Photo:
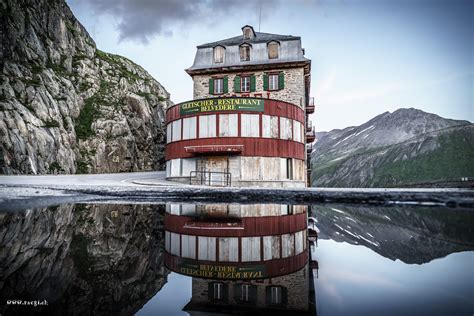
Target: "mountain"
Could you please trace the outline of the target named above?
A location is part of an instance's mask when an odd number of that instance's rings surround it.
[[[467,121],[446,119],[417,109],[399,109],[392,113],[386,112],[359,126],[319,133],[311,155],[312,185],[322,187],[390,187],[420,185],[431,185],[436,182],[447,183],[452,179],[457,179],[474,176],[474,124]]]
[[[0,213],[0,300],[5,301],[13,298],[27,300],[48,301],[48,306],[38,306],[32,311],[17,306],[4,304],[0,307],[0,314],[5,315],[132,315],[139,310],[166,284],[168,272],[164,265],[164,207],[157,205],[103,205],[66,204],[48,208],[30,209],[24,212]]]
[[[320,230],[319,239],[330,239],[340,242],[346,242],[352,244],[362,245],[391,260],[400,260],[405,263],[412,264],[423,264],[456,252],[469,251],[474,250],[474,239],[472,223],[472,211],[463,209],[456,210],[439,208],[419,207],[415,208],[399,207],[387,207],[383,208],[377,207],[338,205],[326,206],[312,206],[312,215],[318,219],[317,225]]]
[[[100,51],[83,26],[79,23],[63,0],[5,0],[0,3],[0,57],[2,73],[0,80],[0,174],[88,173],[152,170],[162,167],[164,158],[164,109],[171,104],[168,91],[141,67],[126,58]]]

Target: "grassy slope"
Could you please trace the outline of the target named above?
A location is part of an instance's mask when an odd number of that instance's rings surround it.
[[[454,178],[465,177],[474,177],[474,136],[471,129],[462,129],[439,135],[439,142],[440,146],[434,150],[427,153],[418,155],[413,158],[393,162],[395,157],[402,151],[406,151],[405,144],[397,144],[392,146],[368,150],[355,153],[345,158],[340,160],[313,166],[313,185],[322,186],[347,187],[388,187],[408,185],[418,183],[440,181]],[[388,150],[384,155],[384,163],[374,168],[374,176],[364,183],[357,182],[357,180],[350,181],[338,179],[333,179],[324,183],[318,183],[317,179],[324,175],[330,175],[346,164],[350,164],[351,160],[371,155],[378,151]],[[351,179],[357,179],[357,176]]]

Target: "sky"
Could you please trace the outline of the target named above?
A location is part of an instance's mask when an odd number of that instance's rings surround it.
[[[241,27],[247,24],[253,25],[255,30],[270,33],[301,36],[306,58],[311,59],[311,96],[315,98],[316,110],[311,117],[317,131],[325,131],[359,125],[384,112],[404,108],[413,107],[448,118],[474,121],[474,0],[299,0],[294,1],[276,0],[235,1],[219,0],[66,0],[75,15],[85,27],[101,50],[127,57],[143,67],[171,93],[171,101],[178,103],[192,99],[192,78],[183,71],[193,64],[197,45],[241,35]]]

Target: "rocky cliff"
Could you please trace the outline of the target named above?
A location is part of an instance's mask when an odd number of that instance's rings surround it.
[[[63,0],[4,0],[0,5],[1,78],[0,83],[0,172],[6,174],[87,173],[133,171],[158,169],[163,164],[164,144],[164,109],[171,104],[168,92],[141,67],[126,58],[100,51],[82,25],[77,21]]]
[[[129,205],[62,205],[57,207],[32,210],[15,213],[0,213],[0,313],[7,315],[43,314],[50,315],[130,315],[136,312],[161,289],[166,282],[168,271],[163,264],[164,238],[164,206]],[[48,301],[48,306],[35,307],[7,305],[5,301],[13,299]]]
[[[311,156],[312,176],[312,186],[335,187],[388,187],[405,186],[440,182],[445,183],[451,179],[459,179],[463,177],[474,177],[474,125],[467,121],[445,119],[433,114],[414,109],[400,109],[392,113],[386,112],[359,126],[317,134],[317,139]]]

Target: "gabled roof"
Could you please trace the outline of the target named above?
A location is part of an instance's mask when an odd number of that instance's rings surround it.
[[[279,41],[300,40],[300,36],[285,35],[266,33],[259,32],[255,32],[256,36],[251,39],[244,39],[243,35],[241,35],[234,37],[214,42],[203,44],[196,47],[199,48],[207,48],[214,47],[218,45],[225,46],[234,46],[242,44],[245,42],[249,44],[256,43],[263,43],[268,42],[273,40],[275,41]]]

